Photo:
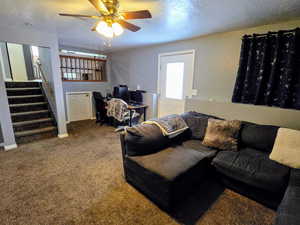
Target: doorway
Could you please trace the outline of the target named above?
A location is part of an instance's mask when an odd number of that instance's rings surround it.
[[[164,53],[159,55],[158,66],[158,95],[159,93],[158,102],[158,117],[160,117],[172,114],[182,114],[185,110],[185,103],[187,98],[192,96],[193,79],[194,69],[194,64],[195,50],[189,50],[187,51]]]

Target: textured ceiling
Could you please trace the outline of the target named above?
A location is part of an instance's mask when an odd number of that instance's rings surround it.
[[[207,34],[272,23],[300,17],[300,0],[120,0],[120,8],[125,11],[147,9],[151,11],[153,18],[146,20],[132,20],[131,22],[143,28],[136,33],[125,31],[123,35],[114,39],[111,44],[112,46],[108,47],[106,42],[96,33],[89,30],[95,21],[90,19],[84,19],[60,17],[57,14],[61,12],[67,13],[86,14],[95,15],[96,11],[90,3],[86,0],[1,0],[0,15],[0,23],[13,26],[31,26],[36,29],[40,29],[53,32],[57,32],[60,44],[65,45],[107,51],[114,51],[118,49],[173,41],[191,38],[202,35]]]

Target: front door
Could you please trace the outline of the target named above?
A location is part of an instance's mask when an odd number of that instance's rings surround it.
[[[163,54],[159,56],[159,71],[158,90],[159,94],[158,103],[158,117],[173,114],[182,114],[185,110],[185,102],[186,98],[191,96],[192,90],[193,77],[194,67],[194,50],[185,52],[177,53]]]

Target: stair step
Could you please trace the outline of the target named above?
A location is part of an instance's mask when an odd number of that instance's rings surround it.
[[[39,94],[33,94],[35,95],[30,94],[32,95],[16,95],[8,96],[9,105],[10,104],[19,104],[32,103],[43,102],[45,101],[45,97],[43,95]]]
[[[32,111],[37,111],[44,110],[48,109],[48,103],[46,102],[36,102],[32,103],[27,103],[11,104],[9,105],[10,109],[10,112],[13,113],[25,112]]]
[[[15,132],[16,139],[17,138],[27,136],[28,136],[44,133],[56,130],[57,128],[54,126],[50,126],[48,127],[37,129],[36,129],[25,131]]]
[[[15,99],[30,98],[34,98],[43,97],[43,95],[24,95],[20,96],[8,96],[8,99]]]
[[[14,88],[18,87],[21,88],[34,87],[38,87],[40,86],[40,82],[35,82],[29,81],[27,82],[6,82],[5,85],[6,83],[6,88]]]
[[[6,88],[7,94],[9,96],[21,96],[25,95],[23,96],[36,95],[41,95],[42,93],[42,91],[40,87],[32,87],[24,88],[20,88],[16,87],[18,88]]]
[[[26,88],[20,87],[16,87],[18,88],[6,88],[7,91],[17,91],[32,90],[40,90],[40,87],[24,87]]]
[[[14,104],[10,104],[9,107],[23,107],[30,106],[45,105],[49,103],[46,102],[38,102],[34,103],[28,103]]]
[[[18,126],[22,126],[31,124],[40,123],[46,122],[53,121],[53,119],[49,117],[50,118],[45,118],[32,120],[26,121],[17,122],[13,123],[14,128],[15,127]]]
[[[37,111],[30,111],[26,112],[12,113],[11,116],[21,116],[34,114],[43,113],[49,112],[49,110],[41,110]]]

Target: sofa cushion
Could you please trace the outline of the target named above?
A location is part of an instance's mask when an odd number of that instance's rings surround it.
[[[228,120],[223,120],[209,119],[208,122],[208,127],[207,127],[205,136],[203,142],[203,144],[210,147],[214,147],[222,150],[226,150],[237,151],[238,149],[238,138],[241,125],[241,122],[237,120],[227,121]]]
[[[261,125],[248,123],[244,123],[241,130],[241,134],[240,142],[241,140],[241,145],[245,147],[249,147],[257,149],[266,152],[270,153],[272,150],[275,140],[277,133],[279,127],[270,125]]]
[[[185,148],[192,149],[198,151],[205,156],[205,157],[210,158],[214,157],[217,153],[217,151],[216,149],[205,146],[204,146],[200,140],[188,140],[184,142],[183,141],[182,146]]]
[[[189,128],[191,132],[191,137],[192,139],[201,140],[204,138],[208,122],[208,118],[212,118],[219,119],[218,117],[213,116],[196,112],[192,111],[190,112],[188,112],[181,114],[181,116],[185,121]]]
[[[173,180],[177,177],[185,173],[190,169],[198,164],[202,160],[207,157],[202,153],[188,148],[185,148],[181,145],[174,147],[170,147],[162,151],[152,154],[144,156],[140,156],[128,157],[144,168],[161,176],[168,180]]]
[[[210,177],[213,171],[210,163],[212,158],[205,158],[201,152],[185,148],[182,146],[178,146],[163,150],[159,152],[146,156],[135,156],[133,157],[125,156],[124,161],[125,177],[127,182],[131,184],[139,190],[162,208],[166,210],[171,210],[174,206],[178,205],[178,202],[186,199],[193,191],[198,190],[202,182],[206,181],[206,177]]]
[[[287,184],[289,173],[289,168],[285,166],[279,164],[273,161],[268,158],[268,154],[254,149],[248,148],[243,148],[239,152],[223,151],[219,152],[213,160],[212,163],[216,168],[218,172],[223,174],[229,177],[237,180],[252,186],[266,190],[271,192],[276,193],[282,192],[285,188]]]

